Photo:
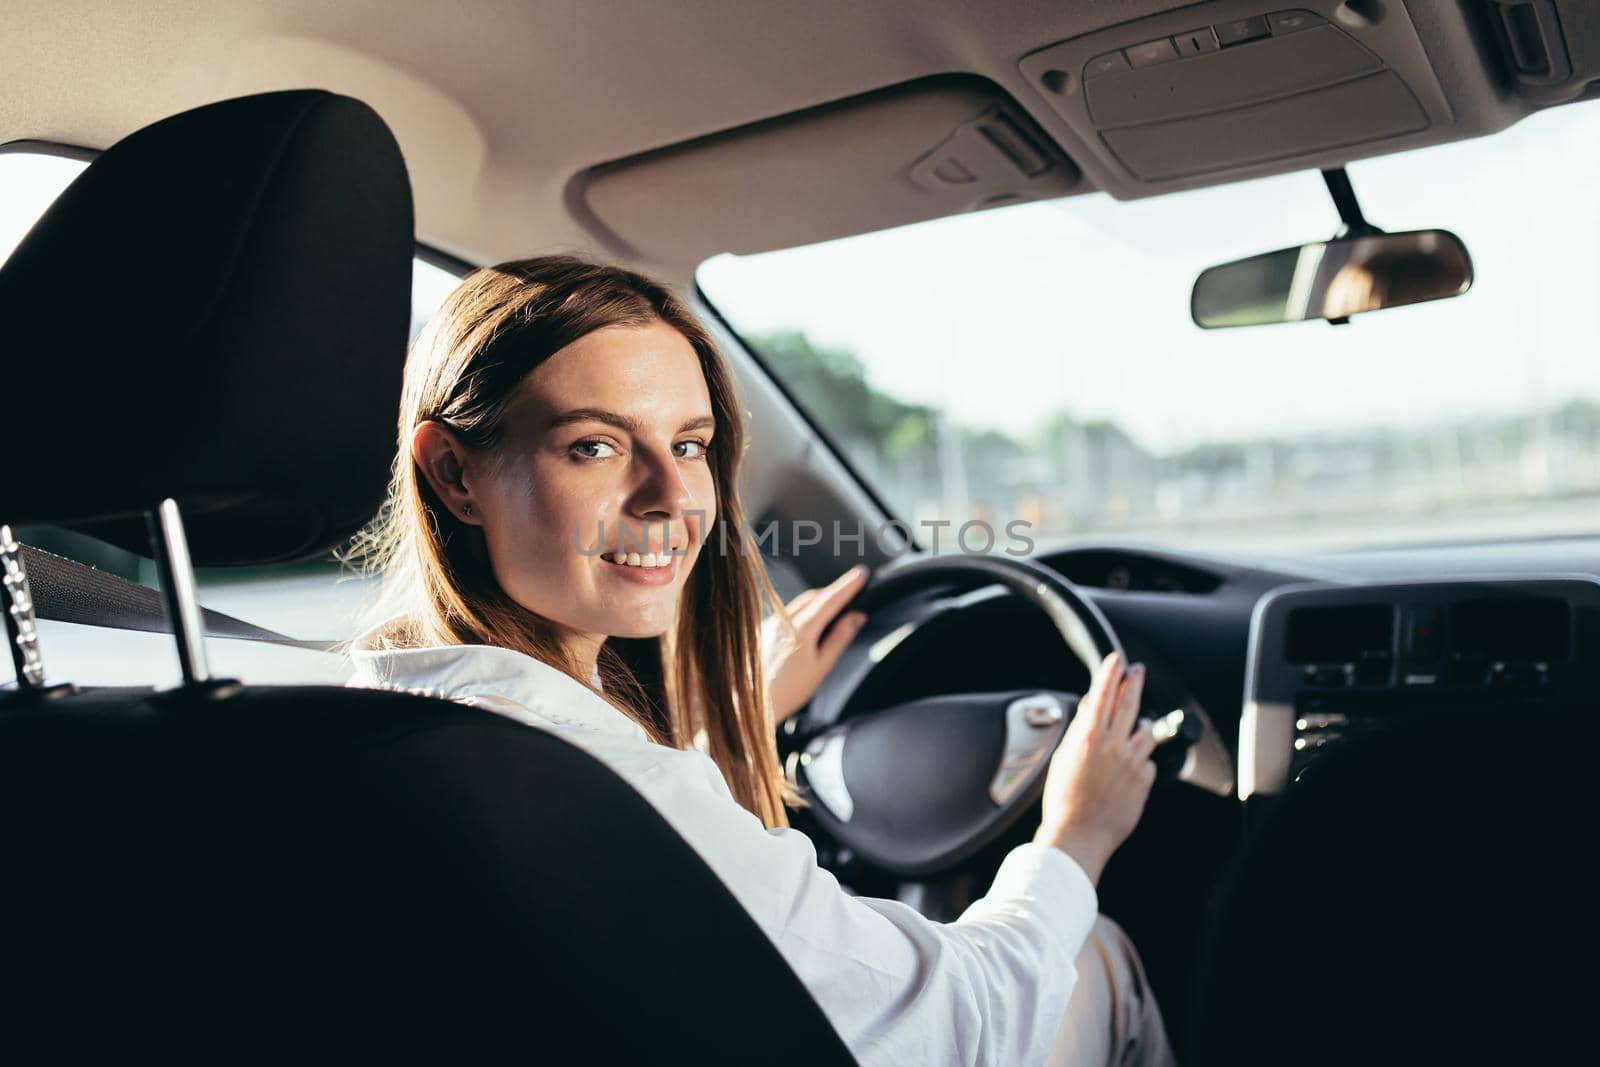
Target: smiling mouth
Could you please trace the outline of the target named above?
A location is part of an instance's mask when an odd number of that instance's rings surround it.
[[[613,564],[648,569],[658,569],[668,567],[683,554],[681,550],[675,551],[665,551],[660,553],[616,552],[602,552],[599,558]]]

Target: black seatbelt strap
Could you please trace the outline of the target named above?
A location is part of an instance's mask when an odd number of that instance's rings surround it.
[[[37,619],[147,632],[172,633],[161,593],[138,583],[46,551],[23,545],[20,553],[30,583],[35,615]],[[320,651],[333,651],[339,642],[299,640],[204,607],[202,617],[206,637],[249,640]]]

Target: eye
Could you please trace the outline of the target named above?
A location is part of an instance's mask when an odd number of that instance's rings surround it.
[[[571,445],[571,451],[584,459],[604,459],[609,458],[617,453],[616,448],[609,442],[598,439],[586,439]]]
[[[674,445],[674,454],[681,458],[699,459],[704,458],[709,448],[709,442],[698,440],[687,440],[679,442]]]

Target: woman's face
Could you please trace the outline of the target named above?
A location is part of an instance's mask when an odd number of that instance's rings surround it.
[[[596,331],[558,351],[524,379],[506,410],[503,437],[494,449],[468,459],[463,479],[484,532],[493,570],[501,588],[519,604],[572,632],[577,641],[595,646],[606,636],[643,637],[660,635],[670,627],[687,576],[698,559],[704,531],[711,529],[717,504],[708,454],[715,427],[709,393],[695,348],[674,327],[658,322],[642,327],[612,326]]]

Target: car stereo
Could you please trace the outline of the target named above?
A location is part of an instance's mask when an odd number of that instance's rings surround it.
[[[1376,585],[1299,584],[1272,592],[1258,602],[1251,625],[1239,753],[1239,797],[1283,792],[1333,745],[1425,716],[1447,723],[1451,715],[1477,709],[1515,714],[1516,709],[1600,702],[1600,579],[1575,576],[1528,579],[1411,582]]]

